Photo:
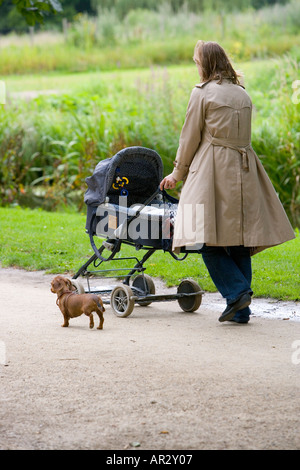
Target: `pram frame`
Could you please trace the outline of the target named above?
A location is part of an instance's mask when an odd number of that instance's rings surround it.
[[[150,276],[144,274],[145,269],[144,264],[157,250],[157,248],[142,246],[138,246],[133,243],[126,240],[112,240],[108,238],[103,241],[99,250],[95,244],[91,232],[89,234],[94,253],[85,264],[81,266],[72,279],[74,285],[79,293],[88,292],[88,293],[105,294],[111,293],[110,300],[103,299],[103,302],[111,305],[116,316],[123,317],[127,317],[132,313],[135,303],[145,306],[155,302],[177,300],[183,311],[188,312],[192,312],[198,309],[201,303],[204,292],[194,280],[190,279],[184,279],[179,285],[176,294],[155,294],[153,291],[152,281]],[[108,288],[91,288],[89,281],[89,277],[103,274],[109,272],[115,272],[129,270],[129,272],[120,276],[105,276],[106,278],[124,278],[123,286],[116,286]],[[136,256],[115,258],[115,255],[120,252],[122,243],[127,245],[134,246],[139,250],[142,249],[147,250],[142,259],[138,259]],[[103,263],[113,261],[135,260],[136,264],[132,267],[128,268],[97,269]],[[143,278],[143,288],[134,286],[134,282],[130,288],[130,280],[136,273]],[[176,261],[183,261],[190,254],[185,252],[181,258],[176,255],[170,250],[166,250]],[[88,286],[86,290],[79,283],[75,282],[80,276],[86,277]],[[160,190],[158,189],[154,194],[144,202],[143,207],[147,206],[156,197]],[[121,294],[124,298],[124,305],[118,311],[117,304],[117,300]],[[127,226],[140,215],[141,207],[135,215],[130,217],[127,221]],[[103,251],[111,244],[111,254],[107,257],[102,256]],[[87,268],[93,264],[97,270],[91,271]]]
[[[176,294],[156,294],[153,280],[145,272],[144,264],[159,248],[167,252],[177,261],[183,261],[191,251],[183,252],[181,257],[176,255],[171,248],[153,246],[122,238],[110,238],[107,236],[98,249],[93,238],[95,234],[92,228],[96,215],[96,210],[89,219],[87,230],[94,253],[79,269],[74,275],[72,279],[73,284],[79,293],[87,292],[103,295],[110,294],[110,299],[102,299],[104,303],[110,303],[115,314],[120,317],[126,317],[130,315],[136,303],[145,306],[155,302],[177,300],[182,310],[188,312],[192,312],[198,309],[201,303],[204,292],[198,284],[192,279],[185,279],[179,284]],[[135,156],[141,151],[146,153],[149,158],[154,159],[157,171],[157,178],[161,180],[163,167],[160,156],[154,151],[141,147],[132,147],[123,150],[114,156],[117,162],[132,152]],[[177,203],[178,201],[167,194],[165,190],[160,191],[159,186],[142,204],[135,213],[126,219],[126,224],[127,231],[131,222],[139,216],[143,208],[149,205],[159,194],[164,199]],[[103,274],[106,278],[123,278],[123,284],[111,287],[90,287],[89,278]],[[122,244],[133,246],[138,250],[147,250],[140,260],[136,256],[124,257],[116,256],[121,250]],[[99,269],[103,263],[114,261],[124,261],[135,260],[134,266],[129,267],[106,269]],[[108,189],[112,179],[112,170],[104,168],[107,176],[105,182]],[[87,288],[83,287],[82,283],[77,280],[81,276],[87,278]],[[94,200],[89,195],[85,203],[95,206]],[[104,256],[104,249],[110,250],[110,255]],[[119,271],[126,271],[126,274],[119,275]],[[116,273],[112,276],[107,276],[108,272]],[[92,264],[96,270],[88,269]],[[103,199],[103,194],[101,194],[99,204]]]

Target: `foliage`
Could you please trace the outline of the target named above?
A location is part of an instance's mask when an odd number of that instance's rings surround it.
[[[41,1],[35,0],[12,0],[12,3],[20,14],[24,17],[27,23],[32,26],[37,22],[42,24],[44,21],[44,17],[45,13],[54,13],[61,12],[62,8],[59,0],[45,0]],[[0,0],[0,8],[4,1],[5,0]]]
[[[197,79],[196,68],[190,67],[154,68],[150,71],[114,73],[77,76],[66,76],[61,86],[71,88],[69,93],[38,97],[29,102],[15,101],[0,111],[0,197],[3,204],[19,203],[25,205],[40,205],[52,209],[68,204],[82,208],[86,177],[90,175],[99,160],[109,157],[122,148],[134,145],[140,145],[154,149],[161,155],[166,173],[171,171],[178,144],[178,140],[185,113],[189,93]],[[260,62],[244,64],[246,87],[252,98],[256,109],[253,124],[253,146],[260,157],[287,211],[294,226],[299,226],[300,207],[299,192],[300,155],[299,136],[299,111],[300,105],[292,102],[292,84],[298,76],[298,63],[289,56],[277,61]],[[71,86],[72,81],[77,85]]]
[[[157,4],[156,10],[151,10],[140,8],[128,11],[121,20],[116,9],[99,9],[96,17],[89,17],[85,15],[78,15],[69,30],[68,43],[82,46],[87,50],[96,47],[119,46],[123,51],[125,46],[136,44],[151,44],[164,41],[165,45],[161,45],[169,61],[172,56],[178,61],[177,49],[172,47],[172,43],[176,44],[185,42],[189,45],[191,38],[195,43],[195,37],[210,40],[222,41],[227,50],[236,58],[246,60],[253,58],[276,54],[280,55],[299,43],[299,29],[300,7],[298,0],[293,0],[286,5],[277,5],[263,9],[258,12],[253,10],[241,12],[234,10],[226,13],[219,9],[213,10],[207,9],[200,13],[183,7],[174,12],[170,3]],[[167,54],[169,46],[172,54]]]
[[[64,17],[71,22],[77,13],[85,13],[91,15],[97,15],[99,10],[113,10],[116,14],[119,20],[123,20],[132,10],[145,9],[149,11],[158,11],[162,5],[167,4],[171,12],[177,12],[184,9],[194,13],[199,13],[203,14],[206,11],[216,11],[223,14],[229,11],[243,11],[247,9],[260,9],[266,6],[276,4],[285,4],[287,0],[233,0],[229,1],[219,0],[166,0],[162,3],[155,0],[46,0],[42,1],[30,0],[0,0],[1,15],[0,22],[0,33],[6,34],[12,31],[26,32],[28,28],[26,21],[22,21],[22,17],[18,10],[26,17],[31,25],[35,23],[39,27],[39,21],[43,22],[44,17],[47,16],[46,28],[51,28],[61,22]],[[59,3],[62,7],[62,12],[59,6]]]
[[[175,4],[156,4],[156,10],[130,10],[122,21],[112,7],[100,10],[94,18],[81,14],[69,31],[66,44],[63,38],[49,48],[50,36],[35,45],[8,46],[1,49],[0,73],[6,75],[8,98],[6,107],[0,106],[0,204],[42,205],[50,210],[69,203],[81,209],[86,176],[90,174],[98,161],[112,155],[121,148],[132,145],[141,145],[155,149],[162,157],[166,172],[171,170],[186,109],[189,91],[198,80],[196,68],[189,66],[174,68],[176,64],[191,63],[195,40],[200,30],[202,39],[217,39],[230,54],[235,62],[290,53],[280,59],[265,61],[257,60],[244,64],[247,89],[252,97],[256,111],[253,126],[253,146],[261,158],[294,226],[300,224],[299,167],[300,156],[299,139],[299,103],[292,102],[293,88],[298,83],[300,53],[298,27],[300,8],[298,0],[293,0],[289,3],[264,8],[258,11],[228,12],[223,16],[207,10],[200,16],[183,7],[175,9]],[[40,96],[32,100],[17,100],[11,95],[13,83],[19,83],[19,89],[25,91],[25,83],[31,80],[23,74],[52,71],[71,72],[114,70],[112,73],[96,73],[60,76],[63,86],[44,86],[58,91],[55,95]],[[41,83],[48,83],[58,75],[45,74],[32,79],[28,89],[37,90]],[[122,69],[143,68],[147,70],[122,73]],[[168,68],[154,68],[153,64],[173,66]],[[11,73],[22,74],[20,79],[9,77]],[[70,85],[76,82],[76,89]]]
[[[300,107],[300,100],[293,99],[293,84],[296,83],[299,76],[299,66],[298,61],[289,56],[285,56],[277,65],[274,76],[270,81],[270,87],[268,91],[265,90],[265,107],[263,111],[257,119],[258,125],[254,134],[255,147],[262,160],[265,167],[272,180],[273,185],[284,203],[294,225],[299,224],[300,218],[300,121],[299,117]]]
[[[300,49],[299,21],[300,15],[300,4],[298,0],[292,0],[289,4],[265,8],[259,11],[232,12],[221,15],[210,10],[198,15],[184,8],[173,13],[169,4],[159,4],[156,12],[142,9],[129,11],[122,21],[113,8],[100,10],[98,15],[92,18],[82,14],[78,15],[72,24],[62,34],[56,33],[40,34],[19,37],[9,36],[1,39],[0,75],[39,73],[56,71],[63,72],[79,72],[97,70],[108,70],[143,67],[154,65],[164,65],[190,63],[195,43],[200,33],[203,40],[215,40],[221,43],[234,61],[241,61],[280,56],[291,51],[295,55]]]

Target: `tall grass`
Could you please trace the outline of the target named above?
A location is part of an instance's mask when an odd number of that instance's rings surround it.
[[[24,37],[21,45],[19,39],[0,38],[0,75],[35,73],[55,71],[66,72],[82,72],[92,70],[111,70],[119,68],[146,67],[152,65],[166,65],[190,62],[194,45],[197,39],[220,41],[234,60],[249,60],[254,58],[273,57],[286,53],[300,46],[299,22],[300,10],[299,0],[293,0],[285,5],[275,5],[258,11],[232,12],[225,15],[210,11],[204,11],[198,14],[188,11],[186,7],[175,13],[167,3],[162,3],[156,12],[140,9],[130,11],[122,21],[113,10],[100,10],[97,18],[90,18],[85,15],[78,15],[70,27],[67,36],[61,34],[50,36],[37,34],[33,42]]]
[[[286,56],[276,65],[274,77],[270,81],[269,90],[265,90],[264,105],[257,114],[255,128],[253,134],[253,143],[256,151],[259,155],[290,217],[293,224],[299,226],[300,216],[300,103],[293,91],[293,84],[296,84],[299,77],[299,63],[290,56]]]
[[[183,64],[190,63],[197,38],[218,40],[237,64],[246,59],[245,72],[246,87],[252,98],[255,109],[253,125],[253,147],[261,158],[294,226],[300,226],[300,134],[299,103],[292,101],[293,87],[299,81],[300,39],[299,29],[300,5],[299,0],[293,0],[289,3],[265,8],[259,11],[233,12],[222,15],[208,10],[199,15],[188,11],[186,7],[174,14],[165,2],[157,11],[133,10],[121,21],[112,10],[100,10],[96,18],[79,15],[66,36],[60,35],[49,45],[49,36],[35,37],[34,44],[19,45],[12,37],[10,42],[0,43],[0,78],[10,83],[10,74],[38,73],[46,75],[49,83],[50,71],[73,72],[114,70],[97,75],[97,82],[79,73],[76,86],[70,86],[75,77],[67,76],[63,79],[65,91],[49,96],[39,96],[30,101],[9,99],[5,107],[0,104],[0,204],[42,205],[49,209],[71,204],[81,209],[86,176],[90,175],[99,160],[111,156],[123,147],[139,145],[155,149],[162,157],[166,173],[172,170],[180,132],[184,120],[189,92],[198,80],[196,69]],[[278,58],[261,62],[248,60],[271,56]],[[115,72],[129,68],[137,71]],[[80,84],[81,76],[87,81]],[[25,77],[18,89],[26,82]],[[182,64],[181,68],[171,65]]]
[[[135,82],[119,83],[118,78],[90,86],[90,89],[71,95],[53,96],[47,97],[41,96],[28,103],[21,101],[11,105],[0,114],[0,195],[3,203],[10,203],[20,198],[24,200],[26,193],[32,193],[36,186],[43,187],[44,195],[52,207],[62,202],[69,203],[68,197],[74,198],[74,192],[78,191],[80,200],[85,187],[85,177],[89,175],[98,161],[115,153],[122,148],[131,145],[141,145],[157,149],[164,160],[166,170],[171,169],[171,162],[176,149],[178,134],[186,101],[180,103],[182,111],[175,115],[171,108],[179,105],[175,100],[175,91],[169,84],[169,77],[166,72],[153,70],[146,81],[140,82],[136,76]]]
[[[155,149],[162,157],[166,174],[172,170],[180,132],[184,119],[189,94],[197,78],[196,69],[191,67],[173,68],[154,68],[147,73],[102,74],[100,81],[79,87],[73,92],[50,96],[40,96],[29,102],[15,101],[0,110],[0,196],[2,204],[18,203],[28,205],[32,203],[51,209],[72,204],[81,210],[85,188],[85,178],[90,175],[99,160],[111,156],[124,147],[139,145]],[[300,206],[299,192],[300,154],[299,104],[292,103],[292,84],[298,77],[298,63],[289,56],[280,60],[245,65],[246,85],[256,108],[253,126],[253,146],[261,158],[294,226],[299,226]]]

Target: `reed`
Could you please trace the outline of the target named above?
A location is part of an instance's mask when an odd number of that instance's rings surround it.
[[[299,0],[293,0],[285,5],[275,5],[256,11],[233,12],[222,15],[216,12],[206,11],[196,14],[184,8],[175,13],[166,2],[159,7],[158,11],[132,10],[121,20],[113,10],[101,10],[97,18],[90,18],[85,15],[78,15],[66,34],[45,32],[37,33],[33,36],[25,35],[21,37],[14,36],[0,38],[0,75],[58,72],[82,72],[96,70],[111,70],[120,68],[147,67],[151,65],[164,65],[189,63],[193,52],[193,48],[197,39],[220,41],[233,58],[238,61],[279,56],[300,46],[299,23],[300,11]]]
[[[111,156],[122,148],[133,145],[140,145],[155,149],[161,155],[166,172],[171,171],[190,91],[198,79],[196,70],[190,66],[154,67],[151,62],[168,63],[170,57],[175,62],[191,61],[194,39],[172,38],[162,44],[159,40],[162,34],[171,35],[166,15],[163,29],[154,42],[142,39],[137,45],[130,37],[122,48],[117,42],[112,48],[103,48],[99,51],[92,46],[78,49],[74,43],[63,48],[59,42],[47,48],[42,44],[30,50],[29,46],[13,46],[17,59],[15,73],[32,64],[32,69],[41,71],[51,63],[62,70],[66,67],[69,71],[77,69],[79,55],[82,69],[89,68],[94,59],[95,67],[102,56],[106,68],[118,66],[124,68],[148,64],[148,69],[124,72],[116,71],[108,73],[68,75],[56,77],[57,94],[40,96],[28,101],[8,99],[7,106],[0,105],[0,199],[2,205],[15,203],[26,204],[37,203],[52,209],[71,204],[80,209],[85,188],[85,177],[90,175],[99,160]],[[281,58],[243,63],[246,87],[252,98],[255,109],[253,128],[253,146],[260,157],[285,207],[294,226],[299,226],[300,212],[299,179],[300,146],[299,139],[300,132],[299,105],[297,91],[292,86],[298,86],[300,51],[294,45],[293,54],[286,54]],[[232,47],[236,48],[235,56],[239,56],[239,50],[247,51],[243,45],[248,34],[244,27],[250,19],[244,14],[240,18]],[[37,86],[47,87],[38,74],[36,80],[22,76],[19,81],[19,90],[25,87],[32,90]],[[1,67],[10,67],[10,48],[6,47],[1,50]],[[266,19],[257,21],[249,28],[266,29]],[[230,21],[229,15],[226,24],[231,31],[235,27]],[[138,25],[138,19],[133,15],[131,27]],[[11,83],[17,83],[6,76],[9,91]],[[199,19],[190,16],[191,24],[196,24]],[[280,22],[278,31],[287,33]],[[49,85],[52,76],[50,73],[45,79]],[[270,35],[260,46],[272,40]],[[68,62],[68,66],[63,60],[66,54]],[[224,42],[232,40],[225,35]],[[47,53],[52,57],[49,63]]]
[[[124,147],[139,145],[154,149],[161,155],[166,173],[172,170],[180,132],[184,120],[189,94],[197,78],[195,69],[191,67],[153,68],[146,73],[133,72],[101,75],[101,80],[86,85],[82,84],[68,94],[42,95],[30,101],[13,101],[0,109],[0,196],[2,205],[17,203],[27,205],[32,201],[50,209],[70,205],[82,209],[83,194],[86,188],[85,178],[91,174],[98,161],[111,156]],[[253,128],[253,147],[260,157],[281,199],[293,225],[299,226],[300,209],[299,190],[300,155],[299,132],[299,104],[292,102],[293,92],[292,86],[298,75],[298,62],[288,55],[281,60],[259,63],[245,64],[247,89],[252,97],[255,109]]]

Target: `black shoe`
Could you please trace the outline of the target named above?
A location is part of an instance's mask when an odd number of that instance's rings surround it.
[[[248,294],[243,294],[236,302],[230,305],[228,305],[222,314],[219,318],[219,322],[229,321],[234,317],[235,313],[239,310],[241,310],[249,306],[251,302],[251,298],[250,294],[246,293]]]

